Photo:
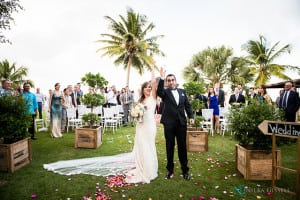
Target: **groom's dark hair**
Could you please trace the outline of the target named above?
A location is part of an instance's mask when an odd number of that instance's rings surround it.
[[[173,76],[176,81],[176,78],[174,74],[168,74],[166,77],[166,79],[171,76]]]

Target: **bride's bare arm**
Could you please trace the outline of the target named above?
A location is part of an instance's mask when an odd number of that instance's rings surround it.
[[[155,68],[153,64],[151,67],[152,68],[151,73],[151,80],[152,94],[152,95],[155,100],[157,96],[156,91],[157,84],[156,83],[155,72]]]

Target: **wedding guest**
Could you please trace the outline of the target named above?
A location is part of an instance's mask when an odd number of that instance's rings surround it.
[[[66,131],[67,129],[67,122],[68,118],[67,113],[67,109],[72,108],[72,102],[71,98],[69,94],[69,90],[66,88],[65,87],[63,91],[62,104],[62,116],[61,127],[61,131],[62,133]]]
[[[73,94],[74,92],[74,98],[76,102],[76,119],[78,119],[78,114],[79,116],[78,111],[78,105],[81,105],[81,98],[83,95],[83,93],[80,88],[80,83],[76,83],[78,84],[74,85],[74,89]]]
[[[62,137],[61,130],[62,109],[62,101],[63,95],[61,91],[60,90],[60,84],[58,83],[55,84],[55,89],[50,99],[50,103],[51,119],[51,136],[55,138],[57,138]]]
[[[239,104],[243,103],[243,104],[245,103],[245,99],[244,94],[243,96],[240,92],[240,90],[237,86],[234,91],[234,94],[231,95],[229,99],[229,104]]]
[[[166,77],[167,89],[164,88],[165,71],[162,67],[160,73],[161,78],[158,85],[157,93],[164,103],[164,108],[162,112],[161,122],[164,127],[164,133],[166,142],[167,160],[167,165],[166,167],[168,171],[166,175],[166,179],[171,179],[174,174],[174,157],[175,137],[177,142],[178,156],[180,161],[182,174],[185,180],[190,180],[190,176],[187,171],[189,171],[187,154],[186,141],[187,122],[186,113],[189,119],[191,125],[194,123],[194,118],[192,110],[187,96],[185,90],[176,88],[176,80],[175,75],[169,73]]]
[[[76,105],[81,105],[81,98],[83,95],[83,93],[80,88],[78,84],[76,85],[74,85],[74,89],[73,93],[74,91],[74,96],[76,101]]]
[[[0,88],[0,97],[3,96],[13,96],[14,94],[14,92],[11,88],[11,81],[7,79],[6,79],[2,81],[2,88]]]
[[[239,94],[243,95],[245,98],[245,90],[244,90],[242,85],[240,82],[237,86],[238,90],[239,90]]]
[[[291,81],[287,81],[284,86],[284,92],[285,93],[281,94],[279,104],[280,108],[284,109],[286,121],[291,122],[295,122],[296,120],[296,114],[298,110],[300,105],[299,101],[299,96],[296,92],[291,89],[292,87],[292,83]]]
[[[134,124],[134,121],[132,117],[130,116],[129,111],[133,103],[134,99],[133,95],[130,91],[128,86],[125,87],[125,91],[124,93],[121,97],[121,100],[123,108],[124,114],[124,126],[127,126],[128,124],[128,120],[130,120],[130,123],[133,128]]]
[[[115,106],[117,105],[117,93],[115,85],[112,85],[109,90],[106,97],[107,101],[108,107]]]
[[[254,100],[252,99],[256,99],[257,95],[255,92],[255,91],[254,87],[250,87],[249,90],[247,97],[248,97],[248,104],[249,104]]]
[[[42,119],[42,116],[43,106],[45,102],[45,96],[40,92],[40,88],[36,88],[36,95],[35,93],[38,105],[38,109],[39,119]]]
[[[216,82],[218,83],[215,83],[215,93],[218,98],[218,104],[220,107],[224,107],[225,105],[225,96],[224,89],[223,91],[220,87],[220,82]]]
[[[266,87],[262,85],[261,84],[258,88],[258,93],[257,97],[258,101],[265,102],[266,102],[270,105],[272,105],[272,101],[271,97],[267,93]]]
[[[219,116],[219,112],[218,99],[215,93],[214,88],[210,87],[208,93],[208,107],[209,109],[213,109],[214,126],[218,134],[219,132],[220,134],[220,129]]]
[[[83,95],[84,94],[82,90],[81,89],[81,83],[77,83],[77,94],[79,98],[79,104],[77,105],[80,105],[81,101],[80,103],[80,99]]]
[[[36,97],[34,93],[30,92],[30,87],[29,83],[24,83],[23,86],[23,90],[22,95],[23,97],[26,101],[27,113],[31,115],[32,119],[30,127],[29,126],[28,131],[31,135],[31,139],[34,140],[36,139],[34,134],[35,132],[35,119],[38,109],[38,107]]]
[[[76,101],[77,97],[76,98],[75,93],[73,89],[73,86],[72,85],[68,85],[67,87],[69,91],[69,95],[71,96],[72,104],[74,108],[77,108],[77,99]]]
[[[275,103],[276,101],[276,105],[279,109],[280,107],[280,98],[283,93],[284,93],[284,89],[280,89],[279,92],[279,96],[277,97]]]

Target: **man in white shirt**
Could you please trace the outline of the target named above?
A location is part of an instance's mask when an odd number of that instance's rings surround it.
[[[115,106],[117,105],[117,94],[115,86],[113,85],[108,92],[106,97],[107,101],[108,107]]]
[[[36,98],[38,106],[39,119],[42,119],[42,116],[43,106],[45,102],[45,96],[40,92],[40,88],[36,88]]]

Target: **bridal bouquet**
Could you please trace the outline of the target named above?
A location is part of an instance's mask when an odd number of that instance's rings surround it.
[[[136,118],[138,122],[142,123],[143,121],[144,111],[145,113],[146,107],[141,103],[136,103],[138,104],[134,104],[131,109],[131,112],[130,113],[132,117]]]

